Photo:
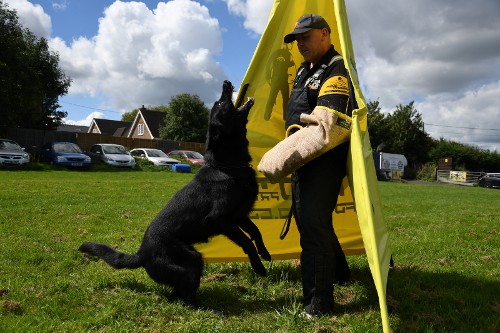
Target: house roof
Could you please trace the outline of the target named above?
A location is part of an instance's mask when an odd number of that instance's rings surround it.
[[[57,127],[56,131],[75,132],[84,133],[88,132],[89,128],[89,126],[83,126],[66,124],[62,124]]]
[[[113,134],[113,136],[118,137],[126,137],[128,133],[128,127],[119,127],[121,128],[117,128]]]
[[[99,130],[101,134],[113,135],[114,136],[122,136],[125,134],[132,124],[132,122],[120,121],[114,120],[102,119],[94,118],[93,121]],[[121,134],[123,135],[116,135]]]
[[[141,108],[139,111],[141,114],[149,130],[154,138],[159,138],[159,128],[163,121],[166,116],[166,112],[158,111],[146,110],[148,109]]]

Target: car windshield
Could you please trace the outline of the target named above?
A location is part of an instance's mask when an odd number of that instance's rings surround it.
[[[0,140],[0,149],[11,150],[22,150],[22,149],[19,145],[12,141],[2,140]]]
[[[128,154],[124,147],[120,146],[103,146],[103,152],[106,154]]]
[[[149,157],[167,157],[167,156],[163,151],[159,150],[146,150]]]
[[[54,151],[58,153],[82,153],[82,151],[79,147],[79,146],[73,143],[55,143],[53,146]]]
[[[186,153],[185,151],[187,158],[192,159],[203,159],[203,155],[200,154],[200,153],[192,151],[187,151]]]

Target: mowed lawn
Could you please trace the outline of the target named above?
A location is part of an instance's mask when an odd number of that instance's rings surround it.
[[[76,250],[83,241],[94,240],[105,242],[126,252],[136,252],[145,228],[169,198],[194,175],[165,172],[124,171],[120,172],[38,171],[0,170],[0,332],[338,332],[378,332],[382,330],[377,294],[364,255],[347,257],[353,272],[353,280],[347,286],[335,286],[335,311],[333,315],[311,320],[301,318],[301,291],[299,263],[293,260],[265,263],[269,273],[267,278],[256,276],[247,263],[206,264],[199,292],[200,309],[190,309],[177,302],[169,300],[170,288],[154,283],[143,270],[115,270],[104,263],[82,255]],[[389,231],[395,266],[389,273],[387,292],[391,326],[394,332],[500,332],[500,190],[437,184],[378,182],[385,219]]]

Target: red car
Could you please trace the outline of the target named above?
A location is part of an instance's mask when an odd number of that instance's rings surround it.
[[[204,164],[205,163],[203,155],[198,152],[194,151],[184,150],[176,150],[169,152],[167,155],[172,158],[180,160],[185,160],[189,162],[191,164],[200,166]]]

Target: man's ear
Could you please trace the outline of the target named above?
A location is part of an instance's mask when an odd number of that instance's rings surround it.
[[[328,37],[328,33],[329,34],[327,29],[325,28],[323,28],[322,31],[322,38],[324,38]]]

